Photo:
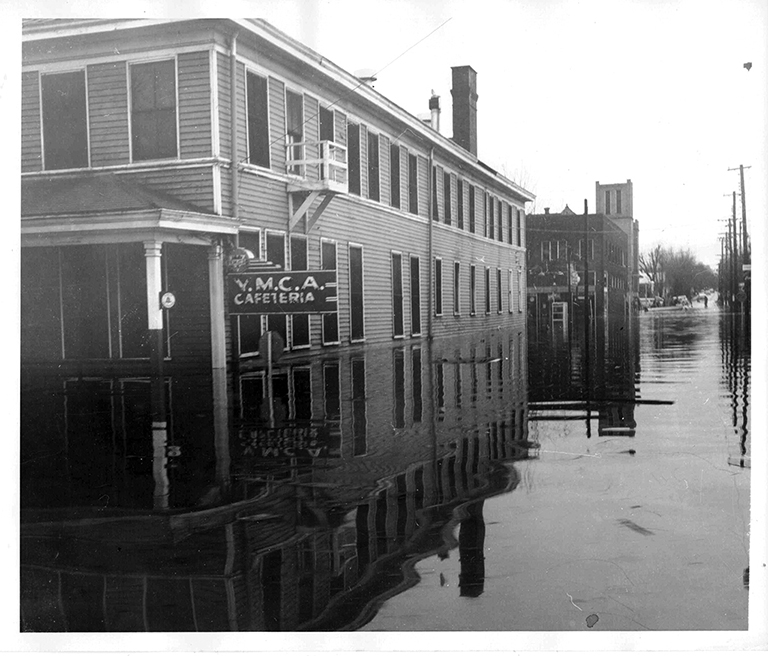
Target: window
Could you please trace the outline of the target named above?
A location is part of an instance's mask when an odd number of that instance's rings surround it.
[[[367,154],[368,172],[368,198],[375,201],[380,201],[380,185],[379,172],[380,168],[379,153],[379,135],[368,131],[368,150]]]
[[[616,214],[620,215],[622,212],[622,203],[621,190],[617,188],[616,193]]]
[[[523,282],[522,275],[523,277],[522,269],[518,267],[517,276],[517,286],[518,308],[518,312],[523,312]]]
[[[320,140],[334,142],[336,141],[335,134],[335,116],[333,110],[321,106],[319,115],[320,125]]]
[[[451,174],[445,171],[443,180],[444,202],[444,223],[451,226],[452,220],[452,212],[451,203],[452,199],[451,186]]]
[[[461,266],[460,262],[454,262],[453,298],[454,315],[460,315],[461,311],[460,304],[460,274]]]
[[[476,208],[475,193],[475,189],[474,185],[469,184],[469,230],[471,233],[475,233],[475,216]]]
[[[594,259],[594,240],[590,239],[589,242],[589,251],[587,255],[590,260]],[[582,238],[579,242],[579,259],[585,259],[584,241]]]
[[[551,260],[551,241],[541,241],[541,261],[547,261]]]
[[[412,374],[412,389],[413,411],[412,416],[414,422],[421,422],[423,413],[422,386],[422,356],[420,348],[414,348],[411,354]]]
[[[418,180],[417,155],[409,153],[408,158],[409,167],[408,170],[408,177],[409,211],[414,214],[418,214],[419,209],[418,196]]]
[[[513,228],[513,210],[512,206],[507,206],[507,238],[509,245],[513,244],[514,231]]]
[[[177,157],[176,93],[175,61],[165,61],[131,65],[131,109],[132,155],[134,161]]]
[[[610,190],[606,190],[605,193],[605,214],[608,214],[607,215],[611,213],[610,194]]]
[[[513,285],[514,281],[512,269],[508,269],[508,312],[511,313],[513,312],[514,301],[513,296]]]
[[[269,150],[270,143],[268,118],[269,112],[267,78],[248,72],[247,77],[247,114],[249,163],[269,168],[270,163]]]
[[[392,207],[399,209],[401,201],[400,200],[400,146],[393,144],[390,147],[390,200]]]
[[[497,209],[496,219],[497,223],[497,237],[498,241],[503,242],[503,231],[502,227],[503,223],[502,212],[503,208],[501,199],[497,199],[496,207]]]
[[[502,272],[500,268],[497,268],[496,285],[497,283],[497,313],[501,314],[502,310]]]
[[[266,256],[267,260],[285,269],[286,262],[285,249],[285,233],[267,232],[266,237]],[[267,329],[271,331],[275,331],[280,335],[283,340],[284,344],[288,345],[286,315],[269,315],[267,319]]]
[[[339,335],[338,312],[323,314],[322,335],[323,344],[327,345],[339,343]],[[326,270],[337,270],[337,247],[336,242],[325,240],[321,240],[321,269]]]
[[[476,313],[476,267],[474,264],[470,266],[470,315],[474,316]]]
[[[402,256],[402,254],[393,252],[391,255],[392,277],[392,286],[393,294],[392,298],[393,310],[393,337],[404,337],[403,296]]]
[[[302,95],[287,89],[286,92],[286,138],[288,144],[301,144],[303,141],[303,99]],[[296,161],[301,161],[305,158],[303,154],[304,150],[302,145],[291,146],[289,151],[290,159]],[[288,172],[295,175],[305,175],[301,165],[297,164],[289,167]]]
[[[491,239],[495,239],[495,201],[494,197],[489,194],[486,195],[487,201],[487,221],[488,231],[487,236]]]
[[[518,246],[522,246],[522,213],[520,209],[517,209],[517,225],[516,229],[517,233],[516,243]]]
[[[416,256],[411,256],[410,263],[410,285],[411,335],[421,335],[420,301],[420,259]]]
[[[88,136],[85,79],[84,70],[67,73],[41,75],[42,114],[44,154],[44,167],[48,170],[88,167]]]
[[[291,315],[291,348],[309,347],[311,342],[310,339],[310,316],[306,314]],[[308,270],[308,252],[307,237],[303,235],[297,235],[293,234],[290,240],[291,253],[290,255],[291,269],[297,271]]]
[[[393,412],[392,427],[396,429],[400,429],[405,427],[405,401],[406,394],[405,371],[405,355],[403,347],[393,350],[393,364],[392,368],[393,388]]]
[[[557,248],[556,255],[555,259],[567,259],[567,240],[558,240],[556,243]]]
[[[463,180],[459,178],[457,181],[457,224],[459,229],[464,229],[464,185]]]
[[[485,293],[485,313],[490,315],[491,309],[490,283],[490,267],[485,267],[484,289]]]
[[[489,222],[488,218],[489,212],[489,195],[486,191],[485,193],[481,192],[483,199],[483,236],[488,238],[489,228]]]
[[[256,354],[258,351],[258,347],[262,332],[261,327],[261,315],[244,315],[236,317],[238,328],[239,337],[238,342],[240,355],[251,354]],[[261,235],[260,231],[241,231],[238,237],[239,246],[252,252],[257,259],[261,256]]]
[[[442,258],[435,258],[434,265],[434,289],[435,295],[434,300],[435,306],[434,311],[436,316],[441,316],[443,312],[442,303]]]
[[[363,275],[363,246],[349,245],[349,250],[350,306],[350,339],[353,341],[360,341],[364,339],[364,298]]]
[[[361,195],[360,147],[360,126],[353,123],[347,123],[347,130],[348,168],[348,184],[349,194]]]

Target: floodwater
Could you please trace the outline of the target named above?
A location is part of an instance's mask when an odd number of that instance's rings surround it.
[[[568,336],[494,332],[469,339],[330,352],[309,360],[282,358],[270,376],[258,362],[230,376],[198,377],[173,374],[161,381],[123,375],[102,379],[22,373],[21,559],[21,627],[23,631],[323,631],[746,629],[750,459],[749,437],[749,342],[737,318],[711,308],[681,312],[649,312],[632,322],[602,321],[591,329],[588,352],[581,331]]]

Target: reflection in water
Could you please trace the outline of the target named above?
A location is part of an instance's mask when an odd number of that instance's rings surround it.
[[[751,340],[749,324],[742,315],[735,314],[722,314],[720,322],[720,335],[722,370],[721,380],[726,389],[730,402],[732,423],[738,442],[738,449],[733,449],[728,459],[728,464],[739,468],[751,467],[750,442],[750,408]]]
[[[270,382],[262,370],[244,371],[235,378],[171,376],[153,383],[149,378],[67,379],[25,372],[22,395],[22,629],[28,631],[187,631],[352,629],[367,623],[383,601],[418,582],[413,565],[430,554],[459,557],[461,595],[477,597],[485,588],[483,500],[516,487],[520,479],[512,462],[533,455],[527,436],[525,356],[521,336],[497,332],[474,341],[423,343],[391,349],[339,351],[337,357],[280,361]]]
[[[591,437],[593,418],[598,420],[598,436],[634,436],[636,425],[634,416],[636,404],[650,402],[639,398],[639,331],[637,319],[611,316],[609,321],[599,318],[592,324],[586,350],[583,326],[577,325],[572,334],[544,331],[529,335],[529,400],[530,418],[534,421],[562,421],[585,420],[587,437]]]

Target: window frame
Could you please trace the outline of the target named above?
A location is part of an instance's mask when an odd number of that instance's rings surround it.
[[[174,55],[142,60],[126,61],[127,73],[126,77],[128,105],[129,138],[130,163],[142,162],[163,161],[176,160],[180,159],[181,146],[180,141],[179,108],[178,56]],[[175,155],[160,157],[152,157],[137,159],[134,144],[134,106],[132,85],[133,81],[133,72],[135,67],[150,65],[170,61],[174,63],[174,88],[175,144]]]
[[[442,279],[442,257],[434,257],[434,316],[438,317],[443,316]]]
[[[41,166],[43,171],[54,171],[71,170],[91,167],[90,120],[90,108],[88,90],[88,74],[87,67],[62,70],[57,70],[48,72],[38,71],[38,92],[40,116],[40,132]],[[46,156],[46,147],[45,128],[46,116],[43,86],[43,79],[48,77],[77,74],[82,72],[83,80],[83,103],[85,115],[85,166],[72,167],[68,166],[51,168]]]
[[[461,261],[454,261],[453,299],[453,312],[454,316],[461,316],[461,297],[460,290],[461,268]]]
[[[257,166],[264,168],[271,168],[271,133],[270,98],[269,77],[246,67],[246,95],[246,144],[248,155],[248,165]],[[266,92],[266,108],[265,125],[266,149],[263,157],[266,157],[266,164],[261,162],[255,163],[254,160],[252,150],[254,146],[251,135],[253,122],[251,118],[251,98],[249,82],[249,78],[257,78],[264,81],[264,88]]]
[[[367,129],[366,167],[368,178],[367,190],[366,197],[370,200],[380,203],[381,195],[381,146],[379,133]],[[372,155],[372,146],[375,146],[375,164]]]

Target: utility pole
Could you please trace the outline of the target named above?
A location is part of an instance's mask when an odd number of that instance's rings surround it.
[[[736,192],[734,191],[732,195],[733,199],[733,209],[732,220],[728,225],[732,227],[732,250],[731,291],[731,300],[732,308],[735,309],[736,303],[738,249],[736,233]]]

